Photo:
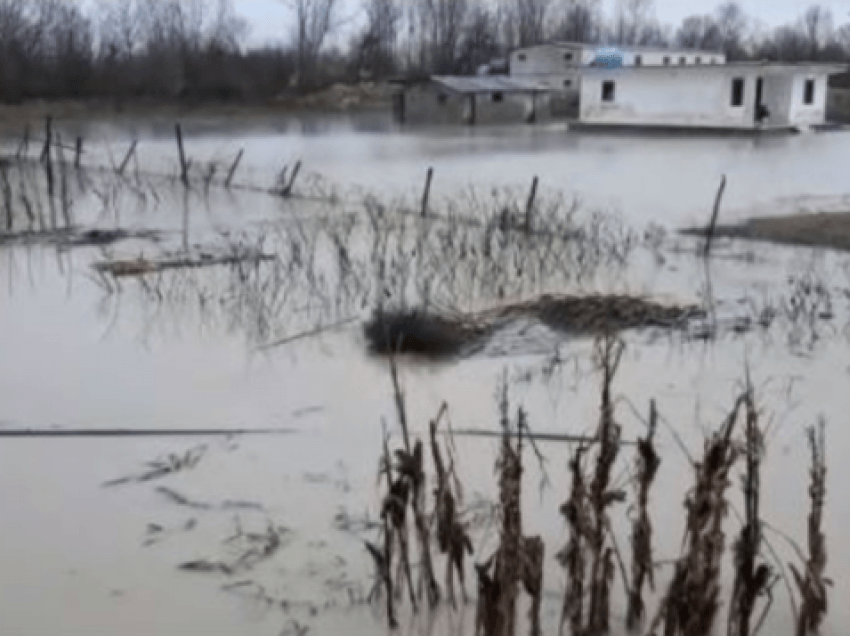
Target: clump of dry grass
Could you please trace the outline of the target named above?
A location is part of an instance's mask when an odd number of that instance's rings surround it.
[[[455,356],[472,349],[495,331],[496,327],[510,320],[528,318],[538,320],[553,329],[583,335],[611,333],[634,328],[658,327],[672,329],[684,327],[690,319],[704,315],[697,307],[668,306],[635,297],[611,295],[581,296],[560,296],[544,295],[528,301],[500,306],[480,312],[441,312],[433,310],[377,310],[364,327],[364,334],[373,352],[380,353],[406,352],[436,358]]]
[[[685,503],[687,514],[684,556],[676,564],[673,579],[649,634],[655,634],[663,621],[665,636],[707,636],[711,635],[719,605],[721,563],[725,547],[723,523],[728,511],[726,492],[730,484],[729,473],[739,454],[732,436],[741,410],[747,398],[741,397],[736,402],[734,409],[720,430],[706,443],[703,460],[694,466],[696,483]]]
[[[649,492],[657,474],[661,461],[654,444],[654,440],[657,429],[658,417],[656,402],[652,401],[650,409],[650,417],[647,436],[638,440],[637,467],[635,476],[637,495],[636,514],[632,530],[632,581],[629,596],[627,616],[627,627],[631,630],[637,630],[645,616],[645,607],[642,594],[645,584],[649,583],[650,588],[654,589],[652,534],[653,529],[648,510]]]
[[[572,488],[570,499],[560,508],[569,526],[570,538],[567,545],[557,556],[561,564],[567,571],[568,582],[562,612],[562,625],[569,620],[573,634],[603,634],[609,630],[611,592],[614,576],[614,560],[617,549],[613,539],[608,511],[611,506],[625,499],[625,493],[611,487],[611,476],[620,448],[621,427],[615,421],[611,389],[624,349],[623,342],[608,333],[597,341],[597,363],[602,373],[600,416],[597,434],[591,446],[580,446],[571,460]],[[585,475],[582,463],[584,456],[594,445],[598,447],[594,468],[591,475]]]
[[[803,575],[794,565],[790,566],[801,595],[802,600],[796,632],[797,636],[815,636],[820,633],[820,629],[828,609],[827,587],[833,583],[824,576],[827,563],[826,540],[822,527],[826,490],[826,445],[825,422],[821,421],[818,428],[809,429],[809,439],[812,455],[811,480],[809,491],[811,508],[808,519],[808,552]]]
[[[436,534],[438,550],[446,556],[446,590],[453,607],[457,608],[454,590],[454,573],[456,572],[460,583],[462,599],[464,604],[468,601],[465,586],[465,556],[473,553],[472,543],[468,533],[468,527],[460,520],[458,509],[462,499],[462,488],[454,470],[454,456],[448,442],[446,448],[450,463],[446,466],[437,438],[437,432],[440,421],[448,411],[448,406],[444,403],[435,419],[431,421],[429,430],[432,454],[436,476],[434,520],[436,524]]]
[[[749,636],[758,632],[770,608],[770,600],[765,606],[759,621],[751,628],[753,615],[758,598],[769,593],[770,588],[775,582],[770,568],[761,556],[762,526],[759,510],[760,498],[760,467],[764,449],[764,443],[752,387],[748,386],[744,399],[746,418],[745,441],[744,447],[746,466],[743,482],[745,509],[744,525],[734,546],[735,568],[735,578],[729,615],[728,636]]]
[[[499,477],[499,506],[501,523],[499,545],[496,551],[486,563],[476,566],[479,580],[479,597],[476,618],[476,636],[514,636],[516,632],[516,610],[520,583],[532,599],[530,614],[531,635],[538,636],[541,632],[540,617],[543,589],[543,561],[545,548],[541,537],[527,537],[523,535],[521,506],[523,434],[528,432],[527,415],[519,408],[516,424],[511,422],[507,383],[504,384],[500,403],[502,438],[500,453],[496,466]]]

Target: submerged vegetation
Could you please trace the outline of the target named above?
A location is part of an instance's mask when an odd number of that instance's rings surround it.
[[[646,585],[654,589],[657,578],[649,495],[662,461],[654,445],[659,416],[654,400],[651,405],[647,436],[638,441],[636,471],[632,474],[635,502],[614,478],[623,444],[621,425],[617,423],[613,385],[624,349],[624,342],[609,334],[596,340],[597,365],[601,375],[600,417],[596,434],[577,445],[569,458],[570,495],[560,509],[570,534],[567,545],[555,556],[567,575],[560,623],[576,636],[598,636],[619,631],[611,623],[618,567],[630,631],[677,636],[708,636],[719,626],[720,609],[728,605],[727,633],[731,636],[758,635],[773,604],[772,590],[785,570],[773,551],[764,549],[759,508],[761,487],[760,465],[765,449],[755,392],[749,383],[720,428],[706,441],[702,459],[693,463],[694,483],[686,497],[682,555],[672,563],[672,573],[653,620],[647,625],[644,592]],[[521,407],[512,419],[507,383],[502,385],[499,402],[501,438],[496,465],[498,501],[494,518],[498,528],[498,545],[489,557],[474,549],[463,516],[451,434],[445,439],[450,459],[448,470],[434,432],[449,412],[445,403],[430,427],[435,487],[432,497],[425,497],[428,474],[421,441],[412,440],[393,358],[389,358],[404,446],[393,454],[385,437],[381,471],[387,483],[382,508],[382,545],[367,542],[386,601],[390,627],[398,627],[398,603],[406,586],[413,613],[423,611],[423,594],[432,612],[442,595],[433,573],[430,530],[436,526],[437,544],[447,563],[447,589],[451,590],[451,568],[456,567],[463,586],[464,561],[468,552],[477,561],[478,591],[475,633],[484,636],[505,636],[521,633],[517,623],[518,593],[523,588],[531,598],[527,627],[532,636],[541,634],[541,608],[546,548],[541,536],[525,536],[522,519],[523,446],[535,444],[526,413]],[[824,426],[810,432],[813,461],[810,494],[813,507],[808,521],[809,553],[802,570],[791,565],[801,604],[796,634],[804,636],[818,635],[827,609],[826,541],[822,528],[826,468]],[[729,509],[735,505],[729,493],[734,469],[742,468],[744,512],[739,537],[728,551]],[[632,577],[628,576],[616,536],[627,505],[637,511],[632,524]],[[417,532],[420,582],[414,583],[414,567],[408,535],[412,527]],[[734,564],[734,583],[727,586],[721,574],[724,561],[731,557]]]
[[[251,346],[267,350],[349,324],[361,323],[366,344],[388,362],[400,442],[383,431],[378,516],[357,522],[339,512],[336,527],[361,537],[375,567],[375,584],[368,598],[381,604],[391,627],[399,627],[406,604],[414,613],[431,614],[446,606],[459,612],[469,599],[467,573],[473,573],[477,599],[474,631],[482,636],[540,635],[544,632],[547,564],[562,568],[559,627],[577,636],[594,636],[615,632],[622,621],[632,631],[669,636],[707,636],[720,627],[724,612],[728,636],[756,636],[765,625],[777,581],[791,582],[764,534],[760,497],[766,432],[750,379],[726,420],[705,443],[701,459],[690,462],[693,484],[686,494],[683,519],[662,519],[666,526],[680,521],[685,531],[680,553],[670,564],[657,558],[672,546],[659,546],[652,500],[667,450],[657,444],[661,414],[652,400],[646,430],[630,443],[618,411],[622,401],[613,390],[625,349],[622,331],[643,328],[690,334],[693,323],[719,324],[709,293],[703,304],[658,302],[606,280],[620,278],[634,262],[642,243],[613,213],[583,210],[577,201],[552,193],[529,200],[516,191],[467,192],[426,206],[369,196],[344,196],[294,183],[300,169],[285,170],[272,188],[243,187],[240,195],[263,197],[278,217],[251,218],[236,229],[218,226],[193,210],[229,188],[236,160],[225,181],[217,180],[218,166],[182,161],[178,173],[157,175],[129,169],[129,158],[110,170],[75,166],[48,144],[45,159],[9,158],[0,169],[4,252],[41,247],[77,255],[107,308],[134,293],[159,321],[166,307],[248,334]],[[447,404],[429,422],[413,422],[400,381],[397,354],[410,353],[445,359],[476,353],[503,328],[523,322],[595,341],[594,364],[601,377],[599,412],[587,437],[577,436],[575,422],[564,433],[569,483],[548,485],[567,495],[559,509],[567,537],[560,551],[524,518],[523,480],[530,448],[543,470],[554,454],[540,452],[527,409],[512,404],[507,378],[499,392],[495,491],[497,502],[483,525],[468,503]],[[822,427],[811,432],[812,463],[806,550],[796,548],[794,612],[798,636],[817,635],[827,615],[829,586],[824,519],[826,491],[826,436]],[[179,571],[227,577],[227,591],[248,590],[272,606],[285,604],[254,581],[234,581],[285,551],[291,530],[269,520],[261,529],[245,530],[237,516],[235,533],[223,541],[224,556],[183,561]],[[752,307],[751,322],[768,329],[776,317],[811,330],[832,318],[833,295],[815,275],[797,274],[786,296]],[[205,447],[147,462],[143,471],[105,485],[144,484],[194,470],[206,455]],[[264,506],[236,501],[213,504],[189,498],[166,485],[154,491],[170,503],[198,514],[238,510],[266,513]],[[125,227],[131,204],[142,219],[162,206],[183,213],[154,229]],[[742,474],[743,513],[737,528],[732,517],[736,471]],[[150,545],[167,534],[160,525],[148,529]],[[496,529],[490,543],[480,536],[481,525]],[[608,285],[618,289],[608,294],[587,292]],[[194,518],[177,528],[187,532],[195,528]],[[732,579],[722,576],[731,561]],[[552,366],[564,363],[557,351]],[[528,619],[519,614],[527,601]],[[85,213],[97,201],[97,214]]]

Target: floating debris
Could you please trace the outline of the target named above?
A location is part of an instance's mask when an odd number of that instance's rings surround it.
[[[238,251],[233,253],[217,254],[206,252],[195,255],[185,255],[169,257],[153,258],[140,257],[133,259],[95,262],[92,266],[99,273],[111,275],[116,278],[141,276],[166,270],[177,269],[190,269],[246,263],[259,263],[273,260],[275,256],[253,251]]]
[[[104,482],[103,487],[111,487],[133,483],[141,483],[163,478],[182,471],[195,468],[207,451],[207,446],[203,445],[190,449],[182,454],[172,453],[164,457],[146,463],[147,470],[139,474]]]

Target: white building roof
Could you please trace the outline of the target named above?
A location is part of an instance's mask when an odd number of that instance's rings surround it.
[[[616,49],[622,52],[645,53],[656,53],[668,55],[704,55],[708,56],[717,55],[724,55],[723,51],[715,50],[692,49],[686,48],[668,48],[656,46],[627,45],[605,44],[592,44],[575,42],[557,41],[551,42],[529,47],[525,47],[517,50],[525,50],[547,46],[575,50],[597,50],[602,48],[609,49]]]
[[[666,71],[681,71],[689,73],[699,73],[732,74],[736,72],[759,73],[789,73],[831,75],[840,74],[848,71],[849,66],[838,64],[806,62],[794,63],[770,62],[734,62],[721,65],[653,65],[620,67],[616,69],[589,66],[582,68],[582,75],[614,75],[624,73],[660,73]]]

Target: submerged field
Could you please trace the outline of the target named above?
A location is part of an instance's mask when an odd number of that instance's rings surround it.
[[[680,227],[706,224],[721,173],[730,179],[720,223],[789,212],[840,210],[847,194],[839,170],[850,136],[816,135],[766,140],[588,137],[528,129],[392,131],[372,118],[279,120],[263,130],[226,130],[219,121],[186,124],[187,187],[182,181],[172,126],[89,124],[80,128],[55,127],[66,150],[52,149],[49,171],[40,159],[44,135],[36,131],[26,151],[19,137],[7,139],[0,174],[0,481],[0,615],[8,633],[378,634],[387,632],[386,595],[369,603],[377,566],[364,541],[382,551],[383,453],[406,449],[400,402],[410,444],[424,443],[422,517],[432,526],[435,579],[445,596],[445,566],[433,511],[441,495],[428,424],[439,419],[438,443],[458,479],[451,491],[473,553],[465,558],[468,602],[412,612],[408,595],[395,603],[401,634],[475,634],[480,565],[506,544],[506,470],[503,422],[540,437],[522,453],[521,533],[542,538],[541,632],[557,634],[571,577],[556,557],[575,531],[559,508],[577,496],[570,462],[582,442],[596,437],[606,412],[620,431],[606,483],[627,498],[610,506],[609,562],[610,632],[624,634],[641,469],[634,441],[646,437],[653,399],[659,416],[653,444],[661,463],[647,495],[656,589],[644,592],[649,629],[683,551],[686,500],[707,440],[722,427],[740,395],[750,395],[763,440],[759,513],[763,535],[758,562],[771,566],[771,602],[762,633],[791,633],[802,603],[790,564],[800,571],[809,552],[810,468],[809,428],[826,421],[826,534],[830,605],[821,633],[842,634],[850,624],[850,610],[843,606],[850,550],[844,533],[850,512],[841,500],[846,434],[850,262],[845,254],[815,247],[785,247],[717,236],[709,260],[701,257],[702,238],[678,235]],[[744,419],[735,432],[736,463],[730,468],[717,626],[725,629],[735,578],[731,552],[747,514],[740,478],[747,468]],[[605,406],[603,332],[623,345]],[[425,573],[411,507],[408,528],[414,581]],[[423,185],[429,165],[435,176],[423,218]],[[80,169],[72,161],[75,136],[86,138]],[[597,466],[598,443],[587,450],[588,484]],[[516,633],[529,631],[524,600]],[[230,188],[223,184],[243,148]],[[760,594],[753,624],[769,600]],[[387,352],[395,352],[396,388]],[[507,386],[508,418],[500,406]]]

